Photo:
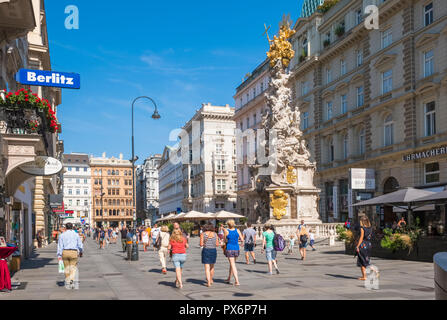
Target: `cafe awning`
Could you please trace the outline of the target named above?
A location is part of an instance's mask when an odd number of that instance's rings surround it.
[[[422,202],[447,203],[447,190],[445,190],[440,192],[439,192],[426,196],[417,199],[414,201],[420,203]]]
[[[369,206],[380,205],[402,207],[407,207],[401,209],[406,209],[413,206],[413,203],[419,198],[429,196],[435,194],[434,192],[419,189],[411,188],[406,188],[390,193],[386,194],[367,200],[355,204],[352,206]]]

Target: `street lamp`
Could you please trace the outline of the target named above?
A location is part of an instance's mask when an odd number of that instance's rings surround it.
[[[157,120],[161,118],[160,114],[158,112],[157,106],[155,102],[152,98],[145,96],[140,96],[135,99],[132,104],[132,160],[131,158],[132,166],[132,190],[133,200],[132,204],[133,220],[134,228],[136,228],[136,216],[135,207],[136,203],[135,196],[135,163],[138,159],[138,157],[135,157],[134,152],[134,105],[137,100],[142,99],[147,99],[151,101],[154,105],[155,106],[155,110],[151,117],[153,118],[151,119]]]

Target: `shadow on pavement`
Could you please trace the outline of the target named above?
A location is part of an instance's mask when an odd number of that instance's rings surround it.
[[[65,286],[65,281],[56,281],[57,286],[61,287]]]
[[[157,284],[162,285],[169,287],[176,288],[175,284],[176,283],[172,281],[172,282],[165,281],[161,281]]]
[[[253,296],[253,294],[247,293],[234,293],[233,296],[238,297],[248,297]]]
[[[337,278],[350,279],[357,279],[356,277],[352,277],[343,275],[329,274],[325,274],[325,275]]]
[[[344,250],[339,250],[341,251],[325,251],[320,253],[325,254],[343,254],[344,256],[345,252]]]
[[[193,279],[187,279],[186,282],[187,282],[200,285],[205,285],[207,282],[205,280]]]
[[[253,270],[247,269],[244,271],[249,272],[258,273],[262,274],[266,274],[269,272],[265,271]]]

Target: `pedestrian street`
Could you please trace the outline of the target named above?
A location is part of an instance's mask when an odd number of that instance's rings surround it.
[[[317,251],[308,250],[306,261],[300,260],[297,247],[292,255],[278,253],[280,273],[269,276],[265,257],[260,251],[260,245],[256,246],[257,264],[246,265],[243,256],[238,257],[237,265],[241,286],[237,287],[224,282],[228,275],[228,262],[219,249],[214,282],[211,288],[206,287],[204,269],[201,262],[198,238],[192,238],[183,274],[184,289],[177,289],[174,285],[175,275],[172,263],[168,261],[168,275],[162,275],[157,253],[152,251],[152,246],[146,253],[140,246],[139,261],[127,261],[119,243],[110,245],[104,250],[98,249],[98,245],[89,237],[84,244],[85,252],[79,263],[79,278],[80,282],[78,290],[68,290],[64,287],[62,274],[58,274],[56,247],[54,243],[45,248],[37,249],[37,255],[22,264],[22,269],[12,277],[13,285],[20,283],[11,293],[0,293],[0,300],[13,299],[48,299],[52,300],[101,299],[113,300],[124,299],[173,299],[177,300],[192,299],[229,299],[233,300],[270,299],[288,300],[299,299],[307,300],[332,299],[434,299],[433,263],[392,260],[373,259],[372,263],[380,269],[380,290],[366,290],[362,281],[356,280],[360,275],[354,258],[343,253],[343,246],[339,244],[332,247],[317,242]]]

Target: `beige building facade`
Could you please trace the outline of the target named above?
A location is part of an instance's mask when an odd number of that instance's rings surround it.
[[[90,157],[90,162],[92,202],[92,216],[93,226],[112,227],[120,227],[125,224],[130,226],[133,222],[133,212],[135,207],[133,203],[133,192],[134,190],[132,180],[132,163],[128,160],[124,160],[121,153],[119,158],[112,157],[107,158],[105,152],[101,157]]]
[[[316,185],[322,190],[319,206],[320,215],[325,222],[343,221],[356,215],[349,210],[349,168],[372,168],[375,173],[375,188],[371,190],[354,190],[353,202],[405,187],[414,187],[437,191],[447,186],[447,128],[444,124],[447,120],[447,15],[447,8],[442,0],[424,1],[400,0],[378,1],[354,1],[342,0],[324,14],[317,12],[307,18],[299,18],[295,26],[296,33],[291,41],[297,54],[290,65],[293,76],[291,83],[294,94],[294,102],[301,112],[301,127],[305,134],[313,158],[317,163]],[[367,4],[376,4],[379,9],[379,30],[367,30],[364,25],[364,9]],[[381,225],[391,224],[397,217],[390,208],[377,214]],[[440,216],[435,212],[431,212],[420,219],[430,220]]]

